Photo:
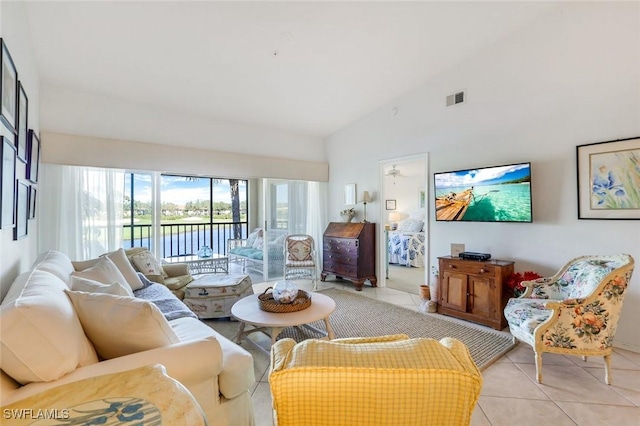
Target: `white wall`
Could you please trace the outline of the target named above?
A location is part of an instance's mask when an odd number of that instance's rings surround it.
[[[382,222],[388,222],[388,215],[393,212],[401,214],[403,219],[416,214],[422,210],[419,206],[419,194],[420,190],[425,190],[425,161],[423,157],[422,159],[405,162],[397,161],[393,161],[389,164],[395,164],[397,169],[402,173],[394,178],[391,176],[384,176],[382,182],[384,199],[381,202],[385,216],[381,218]],[[396,210],[386,210],[386,199],[396,199]]]
[[[23,83],[28,99],[28,126],[38,132],[40,128],[39,123],[39,80],[36,63],[33,52],[24,2],[1,2],[0,7],[0,33],[7,45],[18,72],[18,78]],[[31,266],[37,254],[37,239],[39,210],[36,219],[28,220],[28,236],[13,242],[13,229],[5,227],[0,232],[0,299],[4,297],[10,285],[18,274]],[[25,179],[25,164],[17,160],[17,178]],[[6,130],[0,123],[4,135]]]
[[[305,161],[278,157],[254,155],[248,152],[240,153],[138,142],[47,132],[42,132],[42,160],[46,163],[155,171],[180,174],[246,178],[270,177],[275,178],[323,181],[328,181],[328,163]]]
[[[494,258],[515,260],[517,271],[534,270],[544,275],[551,274],[573,257],[586,254],[629,253],[640,263],[640,221],[577,220],[576,145],[640,136],[640,3],[560,3],[555,11],[474,56],[327,139],[327,157],[331,166],[329,211],[330,217],[342,209],[342,188],[345,183],[356,182],[359,188],[375,191],[380,187],[378,160],[425,152],[430,152],[430,172],[530,161],[532,165],[534,220],[531,224],[467,223],[436,223],[433,218],[433,200],[429,199],[431,264],[435,263],[437,256],[449,254],[450,243],[466,243],[466,250],[492,253]],[[640,335],[636,332],[640,317],[640,269],[639,265],[630,285],[614,345],[640,351]],[[461,89],[467,89],[468,103],[445,108],[445,96]],[[380,222],[381,207],[374,202],[368,209],[369,221]],[[398,108],[397,116],[390,113],[393,106]]]
[[[138,104],[118,99],[73,92],[43,83],[41,106],[43,112],[42,129],[54,133],[95,136],[125,141],[132,141],[229,152],[246,153],[262,156],[277,157],[311,161],[323,161],[325,156],[321,139],[276,130],[230,123],[178,113],[163,105]]]

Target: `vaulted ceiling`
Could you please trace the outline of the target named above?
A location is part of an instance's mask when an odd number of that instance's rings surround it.
[[[543,2],[242,2],[90,1],[86,2],[30,1],[26,7],[42,86],[163,107],[176,112],[234,123],[271,128],[322,138],[339,130],[472,55],[508,36],[522,26],[528,25],[560,3]]]

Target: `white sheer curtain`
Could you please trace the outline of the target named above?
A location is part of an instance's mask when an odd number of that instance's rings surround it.
[[[327,205],[327,187],[326,183],[318,182],[308,182],[307,201],[307,207],[306,211],[307,217],[307,234],[313,237],[316,244],[317,262],[316,266],[318,278],[322,270],[322,252],[323,236],[327,215],[326,207]]]
[[[44,213],[39,220],[39,251],[53,249],[61,251],[74,260],[94,258],[106,252],[118,249],[122,246],[123,196],[124,186],[124,170],[43,164],[41,169],[42,177],[38,196]]]

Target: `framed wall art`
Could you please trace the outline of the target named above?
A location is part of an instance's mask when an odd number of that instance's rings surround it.
[[[22,83],[19,81],[18,100],[17,136],[17,157],[24,163],[26,163],[28,158],[27,140],[28,132],[28,99]]]
[[[28,159],[26,171],[26,178],[33,183],[37,183],[38,179],[39,164],[40,152],[40,142],[38,137],[34,130],[30,129],[28,133],[27,143],[28,151]]]
[[[17,121],[16,116],[18,85],[17,71],[4,39],[0,38],[0,89],[0,119],[15,133]]]
[[[640,219],[640,137],[589,144],[577,146],[578,219]]]
[[[350,184],[346,184],[344,188],[345,194],[345,205],[355,205],[356,203],[356,185],[357,184],[354,183]]]
[[[29,207],[29,219],[34,219],[36,216],[36,188],[32,185],[30,186]]]
[[[426,189],[422,188],[420,189],[419,190],[419,196],[418,194],[419,200],[419,204],[418,202],[419,208],[425,208],[425,190]]]
[[[15,205],[15,220],[14,235],[13,239],[16,240],[23,238],[27,236],[28,228],[29,206],[30,187],[24,180],[17,179],[17,185]]]
[[[15,195],[16,173],[16,152],[14,142],[12,139],[2,136],[1,143],[2,172],[0,190],[0,228],[10,228],[14,226],[15,222],[14,199]]]
[[[396,200],[386,200],[386,210],[396,210]]]

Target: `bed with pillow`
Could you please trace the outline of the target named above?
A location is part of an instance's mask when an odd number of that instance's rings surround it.
[[[397,230],[389,231],[388,236],[388,243],[389,263],[410,267],[424,267],[425,263],[424,259],[425,253],[425,233],[423,229],[424,221],[420,219],[409,218],[399,222]]]

